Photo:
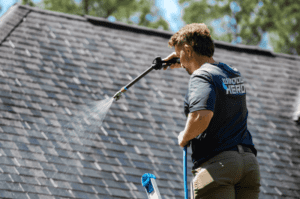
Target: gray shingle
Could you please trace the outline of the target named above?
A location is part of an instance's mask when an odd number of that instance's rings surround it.
[[[39,194],[35,194],[29,193],[29,194],[25,194],[24,198],[25,197],[28,199],[27,195],[31,198],[29,199],[44,199],[42,198],[47,199],[53,199],[56,197],[47,195]]]
[[[15,192],[22,192],[24,195],[24,190],[21,184],[22,183],[7,183],[6,186],[7,184],[7,189]]]
[[[1,190],[0,194],[1,198],[13,198],[14,194],[12,192],[5,190]]]
[[[21,167],[18,167],[14,169],[17,170],[17,174],[26,175],[40,177],[46,177],[45,173],[41,170],[31,169]]]
[[[71,185],[67,182],[55,180],[55,185],[56,183],[57,187],[65,189],[71,189]]]
[[[77,190],[72,190],[72,192],[76,198],[89,198],[94,199],[98,199],[100,198],[96,195],[91,194],[83,192],[75,191]]]
[[[48,188],[51,193],[51,195],[59,197],[73,198],[73,194],[71,194],[69,190],[66,190],[58,188],[48,187]]]
[[[22,188],[25,192],[30,192],[42,194],[48,195],[50,194],[49,191],[48,187],[44,187],[31,185],[25,184],[21,184]]]

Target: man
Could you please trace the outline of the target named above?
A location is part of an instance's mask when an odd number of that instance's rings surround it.
[[[184,68],[191,75],[188,90],[184,102],[184,111],[187,117],[185,129],[178,135],[178,143],[182,148],[190,143],[192,151],[193,171],[194,176],[193,183],[194,197],[204,199],[251,199],[258,198],[260,189],[260,177],[259,166],[256,157],[257,152],[254,146],[251,135],[247,128],[247,119],[248,113],[246,105],[246,92],[243,78],[238,70],[220,62],[216,62],[213,58],[214,50],[214,45],[210,35],[210,31],[205,24],[188,24],[172,36],[168,44],[175,47],[176,51],[163,60],[169,60],[176,57],[180,59],[180,64],[172,64],[169,68]]]

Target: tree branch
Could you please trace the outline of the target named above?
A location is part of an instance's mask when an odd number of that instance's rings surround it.
[[[89,15],[88,14],[88,8],[89,0],[84,0],[84,10],[85,14]]]

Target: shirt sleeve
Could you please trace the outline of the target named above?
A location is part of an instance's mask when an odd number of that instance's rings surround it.
[[[209,110],[214,111],[215,104],[216,98],[216,93],[215,86],[213,83],[212,77],[211,76],[208,72],[204,71],[197,71],[196,75],[193,74],[190,81],[189,86],[189,98],[188,96],[189,112],[191,113],[200,110]]]

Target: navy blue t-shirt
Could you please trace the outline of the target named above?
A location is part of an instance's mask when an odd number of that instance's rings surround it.
[[[193,163],[198,165],[201,163],[206,161],[215,155],[238,144],[246,145],[254,149],[255,153],[257,153],[253,143],[251,135],[247,128],[247,122],[248,112],[246,104],[246,91],[243,78],[238,70],[220,62],[216,62],[212,64],[207,63],[203,65],[192,74],[190,78],[188,90],[184,102],[184,111],[186,115],[195,111],[202,110],[211,110],[214,114],[207,129],[202,134],[191,140],[192,157]]]

